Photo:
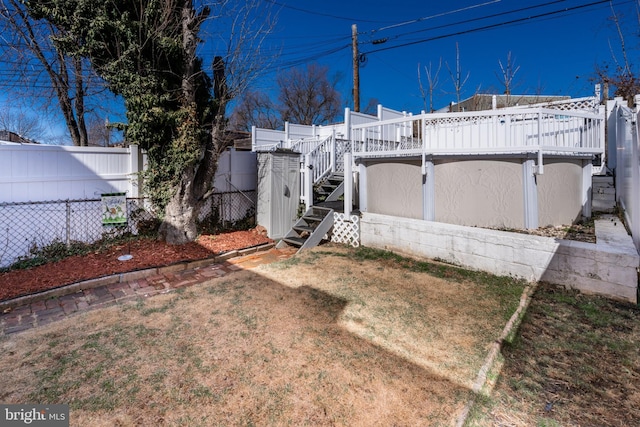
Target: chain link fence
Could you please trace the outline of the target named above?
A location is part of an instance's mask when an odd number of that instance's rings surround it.
[[[257,198],[257,191],[253,190],[251,191],[244,191],[217,193],[212,194],[199,216],[201,230],[211,233],[217,233],[223,231],[246,229],[253,227],[255,224],[255,217]]]
[[[90,244],[100,241],[118,238],[124,235],[148,235],[156,232],[159,221],[149,202],[145,199],[127,198],[127,227],[105,227],[102,222],[103,205],[101,199],[89,200],[71,200],[11,203],[0,203],[0,268],[6,268],[18,261],[30,259],[42,252],[43,248],[70,247],[76,244]],[[255,222],[256,191],[247,192],[213,193],[199,217],[203,231],[216,232],[234,229],[250,228]]]

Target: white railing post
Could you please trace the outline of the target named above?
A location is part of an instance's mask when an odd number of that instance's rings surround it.
[[[335,173],[337,169],[336,164],[337,159],[336,152],[336,138],[335,127],[332,131],[331,140],[330,158],[331,166],[331,173]]]
[[[538,163],[536,173],[539,175],[543,175],[544,173],[543,157],[542,148],[542,128],[541,130],[542,122],[542,113],[540,110],[537,115],[538,119],[538,124],[537,128],[538,136]]]
[[[346,219],[350,218],[351,214],[353,193],[353,185],[352,164],[352,160],[351,153],[345,153],[344,156],[344,218]]]
[[[310,209],[313,204],[313,180],[312,176],[313,172],[313,166],[310,159],[310,154],[306,154],[304,157],[303,172],[303,190],[304,196],[305,210]]]
[[[345,139],[347,140],[351,140],[352,134],[352,132],[351,125],[352,127],[350,110],[347,106],[347,108],[345,108],[344,120],[345,132]]]
[[[633,113],[636,124],[628,124],[631,128],[631,145],[629,154],[631,157],[631,187],[629,192],[630,198],[629,202],[630,218],[632,239],[637,249],[640,248],[640,165],[640,151],[638,147],[640,137],[639,132],[638,120],[640,120],[640,113],[634,111]]]
[[[426,152],[427,146],[427,135],[426,116],[426,112],[422,117],[421,121],[422,145],[421,143],[423,152]]]
[[[252,126],[251,130],[252,146],[252,152],[255,152],[256,150],[257,145],[256,144],[257,134],[257,130],[256,126]]]

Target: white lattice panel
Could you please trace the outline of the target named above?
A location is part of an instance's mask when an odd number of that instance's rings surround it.
[[[346,219],[344,213],[336,213],[334,215],[334,221],[333,232],[331,238],[332,242],[347,244],[357,248],[359,246],[360,234],[359,217],[356,215],[352,215]]]
[[[546,104],[537,104],[534,106],[541,106],[546,108],[555,109],[566,111],[582,110],[593,111],[597,107],[598,103],[598,99],[594,97],[587,97],[585,98],[572,99],[566,100],[553,102]]]

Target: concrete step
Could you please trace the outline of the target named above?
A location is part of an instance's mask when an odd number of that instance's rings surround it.
[[[596,176],[598,175],[591,177],[591,181],[594,185],[598,184],[607,185],[613,185],[613,177],[611,176]]]
[[[594,199],[593,201],[592,199],[592,212],[605,212],[610,213],[614,211],[616,206],[615,201],[611,201],[607,200],[608,201]]]
[[[596,200],[604,202],[608,202],[614,204],[616,203],[616,199],[614,195],[606,194],[592,194],[592,200]]]
[[[592,212],[599,212],[610,213],[614,211],[616,206],[616,194],[613,176],[592,176]]]
[[[594,195],[595,194],[605,194],[614,195],[614,197],[616,193],[614,187],[594,187],[592,191]]]

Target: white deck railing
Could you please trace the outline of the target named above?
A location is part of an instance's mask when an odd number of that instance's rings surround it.
[[[354,157],[425,154],[482,154],[536,152],[541,151],[547,153],[556,152],[566,154],[604,154],[604,114],[579,111],[561,111],[544,108],[524,109],[519,109],[456,113],[426,114],[352,126],[351,133]]]
[[[351,152],[354,159],[358,157],[390,157],[440,155],[478,155],[535,153],[538,157],[538,173],[543,173],[542,160],[545,154],[582,155],[600,154],[604,166],[604,110],[597,105],[596,97],[565,101],[533,107],[517,107],[506,109],[456,113],[438,113],[415,115],[381,113],[377,117],[351,112],[344,124],[318,130],[314,127],[307,133],[313,135],[289,140],[290,131],[276,131],[253,128],[253,151],[266,151],[278,149],[288,149],[301,153],[301,199],[309,207],[312,203],[313,186],[333,172],[342,172],[344,167],[343,159],[344,153]],[[296,134],[301,135],[305,133],[296,128]],[[593,173],[599,173],[600,169],[593,167]],[[394,118],[381,120],[385,116]],[[351,136],[347,141],[343,136]]]

